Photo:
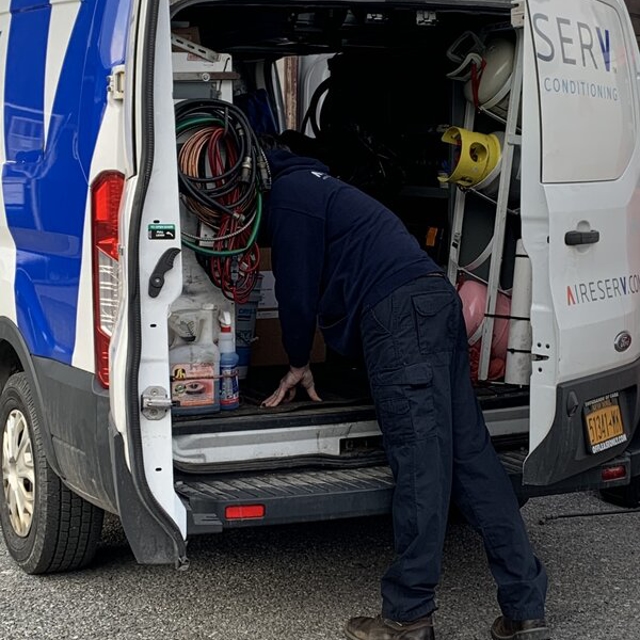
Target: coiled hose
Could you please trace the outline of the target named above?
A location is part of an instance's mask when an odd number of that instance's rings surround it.
[[[239,108],[230,103],[214,99],[202,100],[184,100],[176,105],[176,133],[178,141],[178,163],[179,189],[184,205],[211,231],[205,236],[182,233],[181,243],[196,253],[212,281],[228,299],[240,304],[246,302],[257,281],[260,254],[256,242],[262,215],[262,192],[269,189],[270,179],[266,158],[246,117]]]

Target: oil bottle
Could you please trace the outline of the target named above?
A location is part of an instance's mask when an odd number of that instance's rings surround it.
[[[175,415],[196,415],[220,411],[219,381],[220,371],[220,352],[214,341],[214,305],[207,303],[199,310],[178,311],[170,316],[170,323],[176,337],[169,352],[171,385],[172,410]]]

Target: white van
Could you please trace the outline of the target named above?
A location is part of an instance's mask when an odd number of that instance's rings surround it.
[[[0,0],[0,80],[2,179],[0,206],[0,420],[3,489],[0,518],[7,547],[21,568],[33,574],[85,567],[99,542],[103,511],[118,513],[138,562],[187,564],[187,537],[239,527],[387,513],[393,489],[362,365],[327,351],[318,337],[313,368],[324,403],[296,402],[269,411],[260,407],[284,371],[266,247],[261,247],[260,208],[267,180],[250,132],[296,130],[291,136],[327,162],[333,173],[378,197],[399,215],[416,238],[470,296],[466,304],[478,397],[497,448],[521,498],[593,488],[629,505],[640,497],[640,338],[640,167],[639,52],[629,14],[622,0],[432,0],[369,2],[363,0],[175,0]],[[249,321],[250,359],[240,380],[240,407],[226,412],[218,403],[175,399],[180,393],[218,393],[217,382],[178,384],[174,364],[200,366],[198,320],[204,312],[214,316],[208,340],[216,339],[223,319],[232,324],[240,353],[240,325]],[[251,163],[219,178],[246,148]],[[247,192],[242,215],[227,203]],[[216,141],[232,140],[221,152]]]

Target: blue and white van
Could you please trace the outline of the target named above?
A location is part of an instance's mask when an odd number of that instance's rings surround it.
[[[380,514],[389,511],[393,486],[362,367],[328,352],[313,368],[324,403],[298,401],[271,411],[259,407],[282,375],[282,363],[252,364],[241,383],[240,409],[180,414],[172,394],[171,363],[176,313],[209,304],[238,318],[241,298],[229,295],[246,263],[211,250],[226,227],[202,216],[201,196],[232,152],[204,157],[195,135],[213,122],[227,135],[236,130],[227,118],[244,116],[256,132],[292,130],[339,175],[386,202],[455,280],[473,281],[485,287],[480,322],[476,328],[478,397],[495,443],[521,497],[590,489],[629,505],[640,500],[640,109],[640,57],[630,16],[623,0],[390,0],[384,3],[359,0],[0,0],[0,157],[0,426],[2,473],[0,520],[8,550],[25,572],[42,573],[75,569],[88,564],[98,543],[104,511],[118,514],[138,562],[186,566],[188,537],[238,527]],[[516,374],[491,373],[497,326],[520,327],[520,341],[502,353]],[[473,172],[486,158],[488,139],[502,143],[491,167],[494,191],[469,178],[452,179],[454,167]],[[228,234],[261,245],[256,214],[264,185],[256,168],[252,237]],[[441,137],[454,126],[475,142],[447,145]],[[256,327],[258,342],[275,347],[266,334]],[[511,300],[508,312],[499,307],[504,296]]]

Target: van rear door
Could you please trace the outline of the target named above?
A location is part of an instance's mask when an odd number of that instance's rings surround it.
[[[638,50],[629,15],[622,0],[526,0],[524,71],[522,236],[533,267],[533,293],[532,318],[534,363],[531,380],[530,453],[524,468],[524,483],[538,485],[554,483],[616,456],[625,448],[638,421],[637,392],[638,382],[640,279],[640,151],[638,147]]]
[[[175,123],[173,110],[169,4],[158,0],[141,0],[133,6],[131,45],[122,95],[127,119],[125,137],[128,165],[121,219],[121,272],[119,316],[112,337],[110,355],[110,384],[111,418],[115,435],[113,446],[114,470],[121,520],[136,559],[143,564],[175,564],[180,567],[186,566],[187,509],[175,492],[174,484],[170,402],[167,389],[168,375],[166,351],[168,306],[182,289],[179,239],[167,232],[178,228],[178,214],[174,205],[178,200],[175,164]],[[166,230],[161,239],[153,231],[159,227]]]

